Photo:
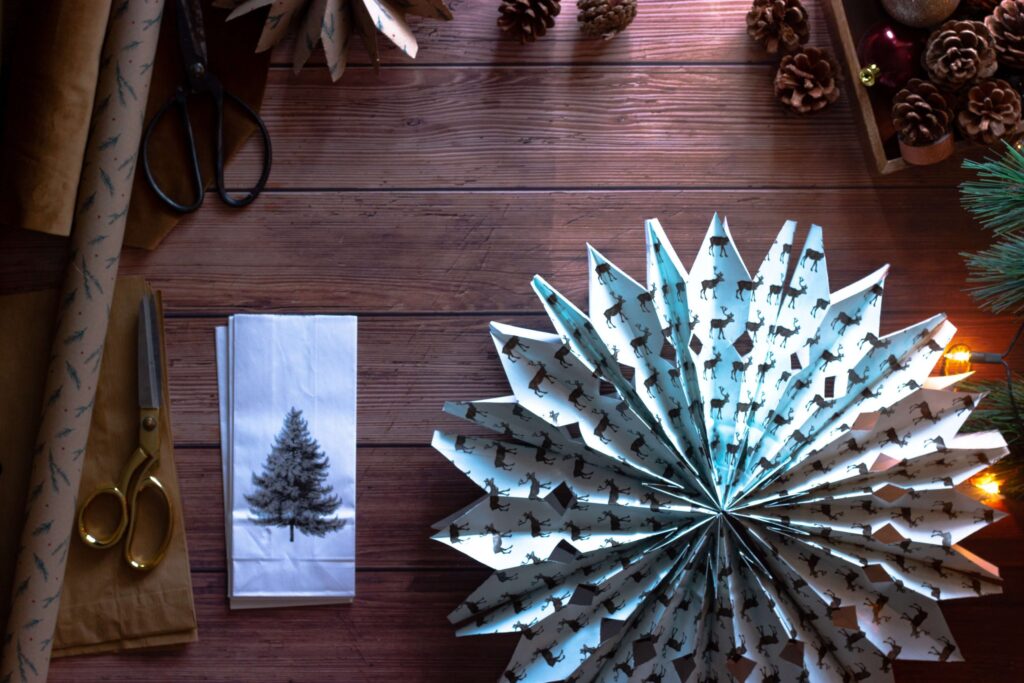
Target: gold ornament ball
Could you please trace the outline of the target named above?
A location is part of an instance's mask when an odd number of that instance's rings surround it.
[[[953,14],[959,4],[960,0],[882,0],[882,4],[889,15],[898,21],[911,27],[922,28],[933,26],[939,24]]]

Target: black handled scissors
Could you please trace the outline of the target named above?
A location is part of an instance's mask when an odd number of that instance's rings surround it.
[[[213,101],[215,116],[215,177],[218,194],[223,202],[233,207],[243,207],[252,202],[262,191],[268,179],[271,166],[271,144],[269,134],[261,117],[243,101],[224,89],[219,79],[208,71],[207,47],[200,4],[199,0],[177,0],[177,27],[179,43],[185,70],[186,84],[179,87],[174,95],[156,112],[144,131],[141,154],[145,176],[149,184],[163,202],[175,210],[184,213],[193,212],[202,205],[205,194],[205,184],[202,178],[195,141],[187,107],[190,95],[208,94]],[[259,181],[240,198],[231,197],[225,189],[224,172],[224,103],[226,97],[257,125],[263,142],[263,167]],[[195,198],[191,203],[181,203],[170,197],[158,184],[150,167],[148,150],[151,133],[171,108],[178,108],[184,129]]]

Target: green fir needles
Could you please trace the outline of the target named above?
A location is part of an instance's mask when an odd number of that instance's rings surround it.
[[[998,158],[987,158],[983,161],[965,160],[962,168],[977,171],[977,179],[963,182],[960,187],[962,205],[986,227],[999,236],[1016,232],[1024,226],[1024,155],[1014,147],[1004,141],[1004,154]]]
[[[993,313],[1019,315],[1024,312],[1024,155],[1014,147],[1004,142],[1005,149],[1002,156],[981,161],[964,160],[963,167],[977,172],[977,178],[961,184],[961,200],[964,207],[969,211],[987,228],[1000,238],[987,249],[976,253],[963,253],[969,272],[968,282],[975,285],[969,290],[981,307]]]
[[[1004,495],[1019,499],[1024,497],[1024,427],[1014,412],[1006,382],[998,380],[985,380],[974,382],[964,382],[959,387],[965,391],[988,392],[972,414],[965,426],[965,431],[975,432],[980,431],[997,430],[1002,433],[1010,448],[1010,455],[993,465],[990,471],[1001,480],[1001,491]],[[1013,385],[1014,396],[1019,397],[1024,396],[1024,380],[1015,379]]]
[[[969,272],[968,282],[974,285],[970,291],[983,307],[996,314],[1004,314],[1019,315],[1024,314],[1024,235],[1015,235],[997,242],[988,249],[975,253],[963,253]]]
[[[976,178],[961,184],[961,201],[964,207],[997,236],[997,240],[987,249],[974,253],[963,253],[969,273],[970,292],[982,308],[996,314],[1008,314],[1020,317],[1024,312],[1024,158],[1019,149],[1005,142],[1002,156],[981,161],[964,161],[963,168],[976,171]],[[1011,455],[993,467],[993,473],[1004,479],[1003,494],[1016,498],[1024,497],[1024,425],[1020,413],[1020,397],[1024,396],[1024,382],[1016,378],[1005,359],[1021,336],[1023,323],[1003,357],[1007,380],[978,382],[972,389],[988,392],[987,397],[969,419],[966,427],[972,431],[996,429],[1003,433],[1011,447]]]

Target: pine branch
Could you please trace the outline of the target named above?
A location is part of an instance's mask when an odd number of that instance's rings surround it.
[[[1011,406],[1006,382],[1002,380],[979,380],[962,382],[957,385],[958,389],[970,392],[980,392],[986,394],[965,424],[964,432],[973,432],[993,430],[999,430],[1008,442],[1024,448],[1024,426],[1017,421]],[[1013,383],[1013,394],[1020,406],[1024,397],[1024,379],[1016,378]]]
[[[1018,421],[1012,409],[1006,382],[999,380],[986,380],[973,382],[963,382],[958,387],[964,390],[975,392],[988,392],[966,422],[964,432],[971,432],[997,430],[1002,433],[1010,448],[1010,454],[991,467],[991,471],[1002,481],[1001,490],[1004,495],[1015,498],[1024,498],[1024,424]],[[1019,405],[1024,394],[1024,379],[1015,379],[1013,383],[1013,393]]]
[[[987,228],[999,235],[1009,234],[1024,228],[1024,155],[1008,143],[1004,142],[1005,150],[1000,158],[987,158],[982,161],[964,160],[963,168],[977,171],[977,179],[963,182],[960,187],[962,204],[969,211]]]
[[[968,282],[975,284],[969,291],[981,307],[996,314],[1004,313],[1018,315],[1024,313],[1024,235],[1015,235],[998,241],[988,249],[975,253],[960,253],[965,259],[969,272]]]

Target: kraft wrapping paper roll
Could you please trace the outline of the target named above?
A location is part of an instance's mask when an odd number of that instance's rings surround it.
[[[69,266],[58,305],[58,320],[44,392],[41,422],[34,452],[29,492],[0,669],[0,682],[29,683],[46,680],[67,555],[72,538],[77,496],[127,214],[163,9],[164,0],[121,0],[112,9],[102,56],[93,118],[79,189]]]
[[[58,2],[25,2],[3,18],[14,23],[6,33],[13,38],[5,55],[9,60],[9,79],[4,94],[10,104],[5,109],[3,144],[0,148],[0,222],[10,226],[65,236],[70,233],[95,96],[101,55],[111,7],[111,0],[62,0]]]

